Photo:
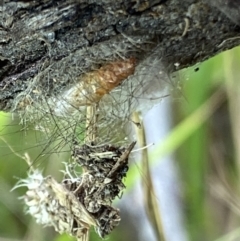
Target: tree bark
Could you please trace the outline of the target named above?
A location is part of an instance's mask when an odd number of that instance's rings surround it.
[[[28,103],[19,100],[24,96],[30,96],[29,100],[37,101],[41,94],[47,99],[62,92],[68,86],[72,84],[81,74],[100,67],[108,62],[130,58],[136,59],[137,65],[152,54],[161,58],[167,73],[183,68],[205,60],[225,50],[239,45],[240,41],[239,33],[240,27],[239,0],[230,0],[226,1],[220,0],[211,1],[211,5],[204,1],[196,0],[113,0],[91,0],[87,1],[79,0],[60,0],[18,1],[4,0],[0,6],[0,110],[9,111],[25,108]]]

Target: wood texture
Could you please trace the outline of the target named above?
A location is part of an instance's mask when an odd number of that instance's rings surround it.
[[[26,102],[37,101],[40,96],[48,98],[61,93],[67,86],[72,84],[82,74],[99,68],[108,62],[122,60],[126,58],[135,58],[138,63],[153,53],[162,59],[167,72],[175,71],[177,65],[179,69],[205,60],[227,49],[232,48],[240,44],[239,9],[238,0],[231,0],[225,1],[219,0],[211,1],[211,7],[207,1],[189,0],[131,0],[62,0],[16,1],[4,0],[0,5],[0,110],[13,111],[26,108]],[[23,96],[30,96],[27,100],[20,100]]]

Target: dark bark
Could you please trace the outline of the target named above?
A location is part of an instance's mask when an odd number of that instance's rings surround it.
[[[222,0],[211,1],[212,7],[207,2],[194,0],[152,0],[146,1],[114,0],[67,0],[11,1],[5,0],[0,6],[0,110],[8,111],[20,109],[22,102],[18,100],[23,96],[29,95],[31,100],[38,100],[40,94],[48,98],[59,93],[69,85],[73,83],[75,79],[83,73],[96,68],[107,62],[131,57],[136,59],[138,63],[153,53],[161,57],[167,71],[173,72],[176,67],[183,68],[205,60],[227,49],[232,48],[240,43],[239,35],[240,30],[239,0],[222,1]]]

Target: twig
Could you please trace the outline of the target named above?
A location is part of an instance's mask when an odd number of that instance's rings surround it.
[[[8,147],[12,152],[13,154],[22,159],[25,160],[31,170],[33,170],[32,162],[31,161],[28,153],[24,153],[24,156],[21,155],[16,152],[3,137],[0,137],[0,140],[1,138],[3,142],[4,141]]]
[[[93,143],[95,141],[97,133],[97,115],[96,113],[97,105],[90,105],[92,106],[87,106],[86,111],[86,129],[85,142],[88,143]]]
[[[161,241],[165,241],[166,240],[164,234],[161,217],[161,215],[156,198],[155,192],[151,176],[148,158],[148,153],[147,149],[142,148],[142,147],[146,146],[145,134],[144,129],[143,123],[141,121],[138,113],[134,112],[132,117],[134,122],[136,123],[140,123],[140,128],[135,125],[135,129],[137,136],[138,142],[142,152],[142,164],[143,176],[142,181],[144,197],[145,207],[149,220],[157,237],[157,240]]]

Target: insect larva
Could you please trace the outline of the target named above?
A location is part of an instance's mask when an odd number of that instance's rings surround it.
[[[75,110],[82,106],[86,106],[91,105],[100,101],[103,96],[107,94],[113,89],[119,85],[123,80],[134,73],[135,69],[136,62],[135,58],[130,58],[125,60],[114,61],[102,66],[97,70],[88,73],[80,77],[80,81],[78,83],[63,94],[62,99],[65,101],[59,100],[56,104],[56,112],[61,115],[62,114],[70,113]]]
[[[129,59],[124,61],[117,61],[113,62],[101,67],[100,69],[93,72],[86,76],[90,79],[89,84],[92,84],[97,86],[96,92],[96,96],[98,96],[99,100],[104,95],[108,93],[130,75],[134,74],[136,60],[132,58]]]

